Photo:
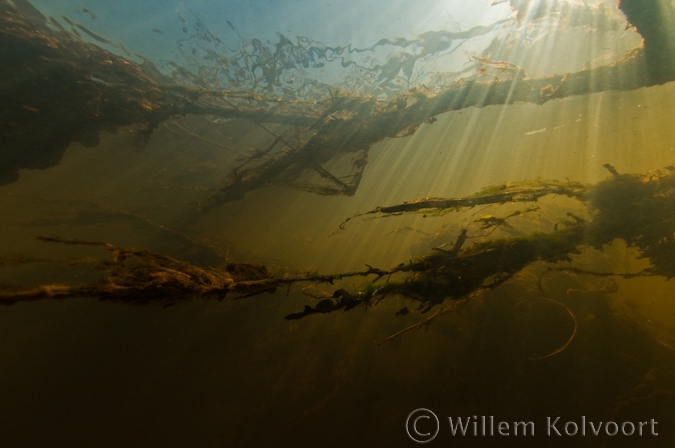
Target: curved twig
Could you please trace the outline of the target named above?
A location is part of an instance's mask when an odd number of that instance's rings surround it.
[[[551,352],[547,354],[542,356],[538,356],[530,357],[529,360],[539,360],[551,357],[556,355],[560,353],[566,349],[575,337],[577,332],[578,326],[576,318],[570,309],[561,303],[551,299],[544,298],[540,300],[552,303],[561,307],[569,314],[572,319],[574,326],[572,333],[563,345],[557,348]]]

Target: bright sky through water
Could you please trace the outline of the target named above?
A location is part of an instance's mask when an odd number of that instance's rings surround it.
[[[147,57],[162,74],[177,83],[220,90],[247,91],[289,99],[322,100],[332,88],[387,99],[413,88],[441,90],[460,79],[476,75],[482,64],[475,59],[477,55],[510,62],[513,68],[524,67],[528,74],[565,73],[583,68],[592,59],[604,58],[605,63],[622,56],[631,45],[618,42],[625,24],[614,6],[600,0],[518,0],[491,2],[487,0],[256,0],[114,1],[33,0],[33,4],[66,29],[109,50],[140,63]],[[569,51],[586,41],[595,32],[597,45],[584,48],[607,48],[606,54]],[[507,78],[514,73],[502,70],[487,76]],[[510,3],[520,10],[517,19]]]
[[[231,32],[227,20],[236,28],[244,39],[258,38],[264,43],[277,43],[279,32],[294,41],[296,36],[304,36],[331,46],[370,47],[382,38],[392,39],[400,37],[410,39],[430,30],[463,31],[477,25],[488,25],[511,15],[511,10],[505,2],[491,7],[483,0],[236,0],[151,1],[117,0],[113,2],[58,0],[33,0],[33,4],[45,14],[53,17],[64,23],[60,16],[65,16],[101,36],[124,45],[128,50],[152,58],[175,57],[175,40],[182,38],[183,18],[192,23],[199,19],[215,35],[224,36]]]

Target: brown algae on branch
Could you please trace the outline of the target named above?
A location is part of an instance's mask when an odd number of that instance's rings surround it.
[[[0,303],[7,304],[26,301],[84,296],[133,304],[158,304],[166,306],[180,301],[213,298],[220,300],[231,294],[237,297],[250,297],[301,282],[333,284],[346,278],[374,276],[372,281],[354,291],[338,287],[331,297],[322,298],[317,304],[286,316],[288,320],[300,319],[312,314],[325,314],[371,305],[392,296],[403,297],[417,303],[418,312],[425,313],[440,305],[434,314],[400,333],[427,325],[434,319],[484,291],[493,290],[533,263],[542,262],[554,266],[560,262],[571,262],[570,255],[578,252],[585,245],[600,248],[618,238],[637,249],[653,265],[636,275],[675,277],[675,175],[670,170],[650,172],[646,175],[617,174],[593,186],[537,180],[532,182],[494,187],[463,199],[426,199],[390,208],[381,207],[369,212],[393,215],[417,211],[432,204],[456,208],[508,202],[532,202],[546,195],[557,194],[576,198],[592,212],[586,221],[572,213],[550,232],[533,232],[528,235],[475,242],[466,248],[467,230],[462,229],[452,250],[433,248],[425,255],[385,270],[369,266],[365,270],[327,275],[315,273],[292,277],[274,278],[265,267],[254,263],[228,262],[224,269],[206,269],[148,250],[118,247],[109,243],[42,237],[45,242],[98,246],[110,252],[110,259],[97,265],[109,275],[96,283],[85,285],[50,284],[22,290],[3,290],[0,294]],[[484,226],[499,226],[515,213],[502,218],[475,220]],[[446,300],[452,300],[451,305],[443,305]],[[574,265],[563,269],[574,270]]]
[[[271,161],[264,155],[256,158],[257,166],[247,166],[245,173],[235,171],[219,185],[205,208],[240,199],[252,191],[272,183],[325,195],[353,195],[358,188],[372,145],[384,139],[411,135],[422,125],[433,122],[435,116],[452,110],[522,102],[540,104],[553,99],[612,90],[630,90],[675,80],[675,69],[662,61],[673,60],[670,48],[660,44],[660,38],[672,31],[673,22],[654,17],[656,0],[649,0],[650,7],[642,7],[642,2],[624,0],[621,4],[645,38],[644,48],[638,48],[634,55],[611,65],[571,73],[528,77],[517,67],[507,62],[497,62],[484,55],[471,54],[471,61],[500,70],[515,72],[513,78],[486,82],[477,74],[431,90],[423,85],[400,91],[386,101],[349,91],[334,85],[315,84],[324,95],[303,98],[301,94],[288,97],[268,95],[240,84],[220,89],[186,68],[169,61],[173,79],[163,76],[151,62],[141,56],[142,64],[127,60],[81,39],[38,14],[27,14],[12,2],[0,0],[0,40],[9,53],[23,56],[6,58],[6,70],[0,72],[0,80],[14,86],[19,72],[52,73],[59,74],[26,88],[4,89],[3,102],[17,107],[6,107],[0,123],[13,123],[4,127],[5,139],[0,144],[10,155],[11,163],[0,169],[0,184],[16,182],[20,168],[45,168],[58,164],[67,146],[76,140],[87,146],[97,146],[100,130],[113,131],[123,126],[139,127],[137,145],[145,145],[160,124],[174,117],[191,114],[246,120],[260,125],[273,123],[304,130],[309,136],[281,151]],[[494,27],[478,27],[461,33],[430,33],[435,36],[446,35],[463,42],[489,32]],[[280,67],[270,59],[265,76],[280,74]],[[346,161],[344,171],[332,171],[337,160]],[[110,42],[103,37],[95,36],[99,42]]]
[[[209,298],[221,300],[232,292],[238,298],[250,297],[264,293],[273,293],[277,288],[299,282],[330,283],[352,276],[385,275],[381,270],[372,268],[359,272],[352,272],[330,275],[308,274],[304,276],[274,278],[262,264],[228,261],[224,269],[201,268],[190,263],[144,249],[126,248],[103,242],[64,239],[55,237],[37,237],[46,242],[74,245],[98,246],[110,251],[110,259],[96,263],[96,267],[109,273],[106,277],[96,283],[83,285],[49,284],[27,289],[0,289],[0,304],[9,304],[46,299],[63,299],[73,297],[94,297],[100,300],[140,305],[157,304],[168,306],[178,302]]]
[[[387,217],[410,213],[432,212],[438,213],[483,205],[487,205],[522,202],[535,202],[546,195],[563,195],[584,201],[588,186],[577,182],[562,182],[551,180],[538,180],[515,183],[508,183],[487,187],[475,194],[464,198],[423,198],[408,202],[387,206],[380,206],[367,212],[357,214],[343,221],[331,236],[345,230],[346,223],[355,218],[368,215],[378,215],[375,217]]]

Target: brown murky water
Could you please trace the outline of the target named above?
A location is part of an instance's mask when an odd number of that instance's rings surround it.
[[[108,447],[415,446],[405,433],[405,418],[416,408],[431,408],[441,420],[439,436],[430,446],[672,446],[675,436],[675,284],[662,278],[616,278],[547,270],[547,266],[536,264],[460,309],[378,346],[383,339],[425,318],[418,313],[394,315],[411,300],[390,297],[376,306],[288,321],[282,317],[303,308],[310,294],[331,294],[333,285],[299,286],[246,299],[182,303],[166,308],[119,305],[82,298],[19,304],[0,308],[0,445],[10,447]],[[22,170],[19,182],[0,187],[0,253],[6,261],[19,257],[37,262],[0,266],[0,285],[11,286],[67,281],[87,282],[101,275],[87,264],[64,265],[61,261],[105,258],[97,248],[53,245],[35,239],[39,235],[109,242],[119,246],[142,247],[208,266],[215,260],[194,250],[196,242],[210,245],[226,258],[264,262],[279,272],[345,272],[371,265],[389,268],[451,240],[480,213],[508,213],[510,205],[431,216],[413,215],[351,222],[343,232],[332,235],[345,218],[378,206],[427,197],[463,197],[500,182],[543,178],[597,183],[610,175],[601,165],[611,163],[621,173],[641,173],[675,164],[675,83],[627,92],[608,92],[550,101],[543,105],[517,104],[466,109],[441,115],[409,137],[383,141],[372,147],[361,186],[353,197],[326,196],[270,185],[204,213],[197,209],[234,163],[267,143],[269,136],[253,125],[237,120],[216,122],[190,115],[162,124],[142,152],[133,148],[135,128],[104,135],[95,149],[72,144],[58,166],[45,170]],[[658,436],[545,436],[548,416],[566,421],[658,421]],[[534,421],[535,437],[468,436],[451,438],[447,417],[494,416],[496,421]],[[573,260],[590,271],[636,272],[646,266],[637,252],[618,240],[601,251],[586,248]],[[542,199],[538,213],[516,218],[497,237],[551,229],[560,213],[581,208],[569,198]],[[358,288],[360,279],[342,285]]]
[[[307,303],[298,288],[238,301],[186,303],[167,308],[135,307],[77,299],[2,307],[0,332],[3,438],[9,446],[396,446],[408,444],[403,422],[411,410],[426,406],[441,416],[493,415],[500,420],[533,420],[541,432],[547,415],[623,420],[657,419],[661,423],[657,447],[672,439],[672,351],[654,341],[671,341],[675,332],[671,282],[654,279],[610,279],[543,271],[535,265],[511,281],[459,311],[379,346],[375,343],[420,319],[419,315],[394,316],[406,300],[389,299],[375,307],[287,322],[282,317]],[[231,256],[270,261],[280,268],[334,272],[359,268],[365,263],[387,266],[412,258],[411,247],[419,248],[448,231],[448,238],[476,212],[471,211],[426,218],[418,215],[353,223],[345,232],[329,237],[344,217],[383,204],[429,196],[462,196],[499,181],[542,177],[595,182],[608,176],[600,165],[609,160],[621,171],[642,172],[674,162],[675,131],[670,124],[674,86],[669,85],[625,93],[607,93],[550,102],[543,106],[519,105],[465,110],[440,116],[438,122],[424,126],[413,137],[383,142],[374,147],[363,183],[355,197],[324,197],[270,186],[205,214],[194,212],[194,203],[229,152],[186,135],[178,139],[165,127],[142,153],[129,149],[130,132],[106,136],[99,148],[70,147],[61,165],[45,171],[25,171],[18,183],[2,187],[3,251],[41,259],[98,256],[96,249],[64,248],[34,240],[35,235],[56,235],[147,248],[180,256],[183,246],[166,228],[194,240],[236,242],[219,246]],[[1,268],[4,284],[38,283],[67,277],[79,282],[96,275],[88,269],[47,262]],[[641,264],[620,241],[601,252],[591,250],[579,258],[590,266],[630,271]],[[229,123],[218,125],[189,116],[178,123],[209,138],[217,132],[227,135]],[[449,440],[444,441],[470,446],[528,444],[521,439],[467,438]],[[555,299],[573,311],[578,325],[575,339],[562,353],[538,360],[563,344],[575,326],[563,308],[544,299]],[[543,200],[544,216],[569,203]],[[608,446],[630,446],[636,440],[613,438]],[[597,446],[598,440],[577,438],[574,446]]]

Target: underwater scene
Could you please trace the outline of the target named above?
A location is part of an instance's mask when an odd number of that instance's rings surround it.
[[[475,447],[670,447],[675,445],[675,238],[675,3],[669,0],[285,0],[117,0],[0,0],[0,447],[412,447],[417,445]]]

